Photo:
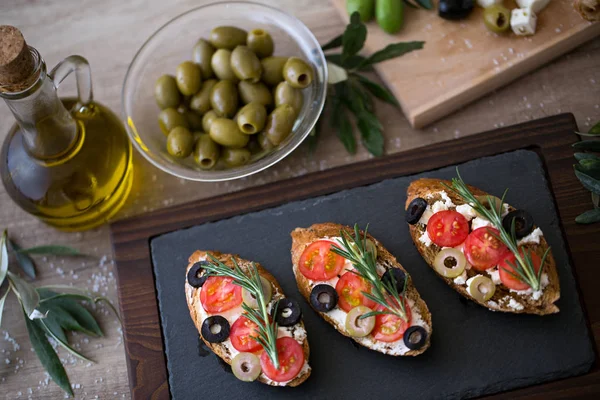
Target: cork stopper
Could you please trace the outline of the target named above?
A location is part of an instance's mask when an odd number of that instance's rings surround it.
[[[33,58],[22,34],[17,28],[7,25],[0,25],[0,86],[14,90],[18,90],[19,88],[26,89],[31,83],[31,76],[35,71],[35,62]]]

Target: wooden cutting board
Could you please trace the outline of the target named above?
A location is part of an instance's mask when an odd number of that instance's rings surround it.
[[[500,36],[489,32],[483,24],[482,9],[477,6],[468,19],[461,21],[447,21],[438,17],[437,8],[431,11],[406,7],[404,28],[397,35],[390,35],[382,31],[374,21],[368,24],[368,35],[365,47],[366,53],[371,53],[391,43],[402,41],[426,41],[424,49],[380,64],[376,68],[382,78],[394,93],[411,125],[420,128],[464,106],[487,93],[500,87],[537,68],[600,34],[600,23],[591,23],[582,19],[572,6],[572,0],[553,0],[538,16],[537,34],[527,37],[516,36],[512,33]],[[347,0],[331,0],[344,20],[348,20],[345,4]],[[517,7],[513,0],[504,2],[509,9]]]

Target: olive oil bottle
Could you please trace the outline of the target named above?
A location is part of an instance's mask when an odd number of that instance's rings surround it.
[[[93,101],[90,68],[86,60],[78,56],[70,56],[57,65],[51,72],[47,73],[44,61],[35,49],[27,46],[20,32],[14,27],[0,25],[0,94],[18,121],[5,138],[0,154],[0,176],[9,195],[21,208],[51,225],[62,230],[84,230],[106,223],[123,205],[131,189],[133,173],[132,148],[121,121],[107,108]],[[57,87],[71,72],[75,72],[77,82],[78,98],[62,100],[58,98]]]

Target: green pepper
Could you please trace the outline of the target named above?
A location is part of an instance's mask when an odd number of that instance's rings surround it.
[[[375,12],[377,21],[380,27],[386,32],[392,34],[399,31],[403,24],[403,9],[404,7],[403,0],[377,0]]]
[[[367,22],[371,20],[374,16],[375,0],[346,0],[346,8],[349,16],[355,12],[359,12],[362,22]]]

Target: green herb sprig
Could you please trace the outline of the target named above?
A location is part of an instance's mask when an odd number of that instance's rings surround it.
[[[373,311],[362,315],[360,319],[382,314],[394,315],[405,321],[408,321],[404,299],[408,277],[405,279],[402,291],[399,293],[397,289],[394,275],[390,274],[390,281],[383,281],[377,273],[376,258],[372,251],[368,250],[367,243],[367,235],[368,225],[366,228],[364,234],[361,239],[360,231],[356,223],[354,226],[354,239],[349,233],[344,230],[340,230],[341,242],[341,248],[336,246],[332,246],[332,251],[350,261],[354,267],[356,271],[351,271],[371,284],[372,289],[370,293],[363,291],[361,294],[385,308],[381,311]]]
[[[260,276],[254,262],[251,263],[251,267],[249,272],[249,276],[244,273],[239,266],[235,258],[232,257],[234,268],[233,269],[224,264],[211,254],[208,254],[213,263],[208,263],[202,267],[211,275],[228,277],[233,279],[233,283],[240,286],[254,296],[257,300],[258,308],[254,309],[242,302],[242,307],[245,312],[245,316],[258,326],[257,336],[249,336],[260,344],[268,355],[276,369],[279,369],[279,362],[276,344],[278,330],[278,326],[275,320],[270,322],[269,314]]]
[[[27,329],[32,346],[42,365],[51,377],[68,395],[73,396],[73,392],[66,372],[58,356],[47,338],[52,338],[62,347],[74,356],[89,362],[93,361],[73,348],[69,343],[66,333],[70,331],[77,331],[93,337],[103,336],[103,333],[95,318],[79,301],[83,301],[93,304],[104,301],[118,317],[118,313],[110,301],[104,297],[97,297],[84,290],[64,285],[53,285],[36,288],[18,275],[8,270],[9,264],[9,243],[18,264],[25,273],[35,279],[36,272],[32,261],[26,254],[83,255],[76,250],[63,246],[45,246],[31,249],[42,249],[29,252],[30,248],[23,250],[8,238],[8,234],[5,230],[0,238],[0,288],[4,288],[4,292],[0,299],[0,327],[6,298],[11,291],[16,295],[24,314]]]
[[[575,222],[582,224],[588,224],[600,222],[600,156],[589,152],[600,152],[600,140],[585,140],[573,144],[574,148],[580,151],[575,153],[574,156],[578,162],[574,167],[575,174],[585,188],[591,192],[593,208],[583,213],[576,217]],[[574,132],[581,136],[598,138],[600,135],[600,121],[586,133]]]
[[[545,261],[551,248],[546,249],[541,261],[539,270],[536,272],[531,254],[526,251],[520,252],[515,232],[516,227],[514,218],[512,221],[510,233],[502,225],[502,213],[504,202],[508,189],[506,189],[497,207],[494,206],[495,202],[491,196],[486,197],[490,208],[485,207],[471,192],[466,184],[463,180],[457,168],[457,178],[452,178],[452,186],[442,183],[445,187],[458,195],[474,209],[478,213],[491,222],[494,227],[498,230],[499,234],[490,231],[491,234],[503,243],[512,252],[516,259],[516,263],[506,261],[514,271],[504,270],[512,276],[528,284],[535,292],[541,288],[541,277]]]
[[[343,33],[321,47],[325,51],[341,48],[341,52],[329,53],[325,56],[329,64],[330,71],[335,70],[336,77],[331,76],[326,105],[331,111],[330,120],[331,128],[337,130],[337,136],[350,154],[356,153],[356,139],[349,114],[354,116],[364,146],[372,155],[381,156],[384,151],[383,127],[374,112],[374,103],[371,96],[398,107],[399,103],[391,92],[383,86],[365,77],[360,73],[373,71],[373,65],[388,60],[401,56],[409,52],[423,48],[424,42],[420,41],[393,43],[367,57],[358,54],[363,48],[367,35],[367,27],[361,22],[359,12],[354,12],[350,18],[350,22]],[[319,135],[322,130],[321,124],[323,117],[321,117],[314,131],[309,137],[309,147],[311,151],[315,149]],[[429,0],[416,2],[427,5]]]

